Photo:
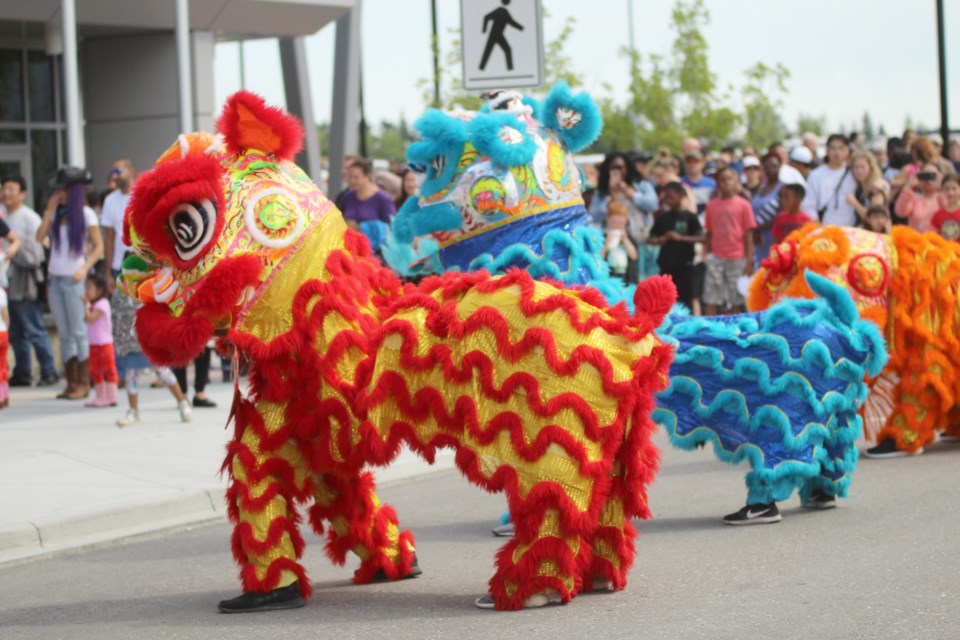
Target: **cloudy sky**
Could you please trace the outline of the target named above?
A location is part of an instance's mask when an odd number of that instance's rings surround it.
[[[799,113],[827,116],[829,127],[858,125],[865,110],[889,132],[900,132],[907,116],[930,127],[939,127],[938,77],[935,0],[705,0],[712,19],[704,33],[710,48],[710,62],[721,86],[742,84],[744,70],[758,61],[784,64],[791,72],[783,115],[789,126],[794,127]],[[431,78],[430,27],[430,0],[363,0],[361,34],[363,82],[368,122],[396,121],[401,114],[412,120],[425,109],[418,80]],[[627,64],[617,53],[629,42],[628,0],[541,0],[550,16],[543,25],[547,41],[555,37],[567,15],[575,16],[578,28],[568,41],[568,53],[592,92],[625,101],[628,87]],[[276,40],[244,42],[244,86],[282,105],[283,91]],[[330,25],[306,40],[316,121],[328,122],[331,110],[334,27]],[[634,0],[634,32],[639,53],[668,53],[673,37],[668,24],[674,0]],[[952,127],[960,129],[960,0],[946,0],[947,58]],[[241,87],[239,44],[226,43],[216,46],[216,96],[221,102],[229,93]],[[459,28],[460,0],[437,0],[441,37],[441,57],[451,48],[450,28]]]

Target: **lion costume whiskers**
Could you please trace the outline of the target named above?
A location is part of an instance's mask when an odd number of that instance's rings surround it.
[[[413,535],[400,529],[395,509],[378,501],[367,465],[389,464],[404,443],[431,462],[438,447],[453,447],[458,468],[481,488],[506,492],[518,534],[500,550],[489,590],[497,609],[514,609],[551,600],[567,601],[596,579],[620,590],[634,557],[632,517],[647,517],[646,488],[658,465],[657,451],[650,441],[653,393],[665,388],[672,351],[652,333],[676,298],[671,283],[656,278],[637,291],[633,316],[622,306],[608,307],[600,294],[537,281],[519,270],[497,279],[486,273],[450,274],[405,287],[372,256],[361,234],[348,230],[339,212],[292,161],[304,135],[298,120],[243,91],[232,96],[216,126],[220,134],[183,134],[137,182],[126,218],[125,237],[137,254],[125,260],[120,287],[144,303],[136,320],[144,352],[158,365],[189,362],[217,331],[234,347],[241,375],[234,403],[235,434],[227,453],[229,517],[234,524],[232,544],[245,595],[220,610],[287,608],[312,590],[300,559],[304,545],[295,504],[313,501],[308,518],[315,531],[328,533],[327,555],[342,564],[350,550],[361,559],[355,582],[406,577],[417,571]],[[294,600],[269,595],[298,591]]]

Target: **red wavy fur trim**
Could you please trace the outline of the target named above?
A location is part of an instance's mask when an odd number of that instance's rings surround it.
[[[287,558],[278,558],[270,564],[267,572],[262,580],[258,579],[254,565],[244,564],[241,568],[240,577],[244,592],[266,593],[277,588],[283,571],[290,571],[296,574],[301,594],[304,598],[309,598],[312,594],[312,586],[304,568],[294,560]]]

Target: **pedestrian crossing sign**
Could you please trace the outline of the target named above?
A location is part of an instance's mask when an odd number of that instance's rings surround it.
[[[463,87],[468,90],[482,90],[521,87],[535,87],[543,84],[543,52],[541,0],[461,0],[461,38],[463,69]]]

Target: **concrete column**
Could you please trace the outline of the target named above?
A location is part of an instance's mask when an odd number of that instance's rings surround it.
[[[64,75],[66,135],[68,151],[67,163],[77,167],[84,167],[86,163],[83,126],[81,118],[78,64],[78,56],[75,0],[61,0],[63,48],[63,71]]]
[[[190,35],[192,58],[191,72],[192,76],[194,131],[213,131],[215,119],[222,105],[215,104],[214,85],[214,60],[215,38],[213,33],[207,31],[191,30]]]
[[[341,169],[345,155],[356,153],[358,142],[358,126],[360,83],[359,67],[360,47],[360,25],[362,0],[356,0],[354,8],[336,22],[333,99],[331,123],[329,156],[330,158],[328,195],[332,198],[337,196],[343,187]]]
[[[305,44],[303,38],[280,38],[279,43],[287,110],[302,121],[305,132],[304,148],[295,160],[318,185],[321,181],[320,144],[312,104],[307,67]]]
[[[181,132],[190,132],[194,130],[193,119],[193,106],[189,26],[189,0],[176,0],[176,32],[180,126]]]

